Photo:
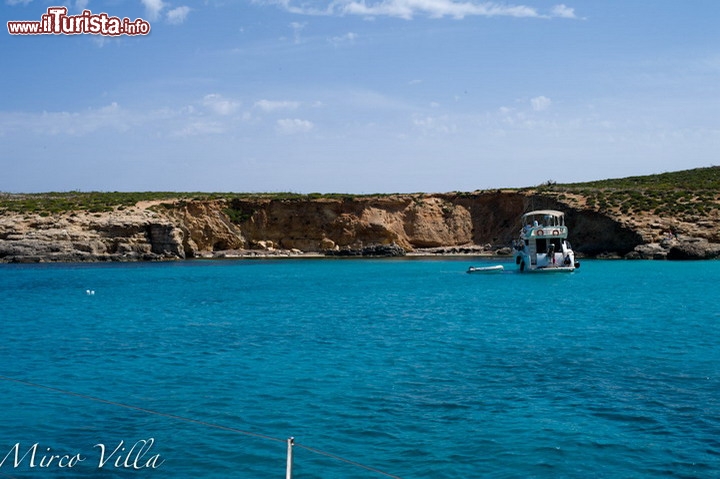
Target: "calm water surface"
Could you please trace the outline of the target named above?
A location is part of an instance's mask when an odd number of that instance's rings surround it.
[[[1,361],[0,366],[0,477],[165,478],[284,478],[287,437],[295,436],[294,478],[382,478],[384,473],[403,478],[720,477],[720,262],[586,261],[576,273],[559,275],[465,274],[468,265],[482,266],[482,260],[406,259],[398,260],[258,260],[149,264],[0,266]],[[72,468],[38,464],[54,455],[80,458]],[[336,455],[383,472],[369,470],[321,453]]]

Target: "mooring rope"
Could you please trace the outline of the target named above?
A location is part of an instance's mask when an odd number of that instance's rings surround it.
[[[237,428],[221,425],[183,416],[161,412],[141,407],[101,398],[85,394],[6,376],[0,374],[0,380],[12,382],[31,387],[42,389],[91,401],[123,408],[180,421],[199,425],[211,428],[240,434],[253,437],[286,444],[286,440]],[[383,471],[331,453],[305,445],[294,443],[294,446],[301,448],[315,454],[331,458],[394,479],[403,479],[398,476],[387,473]],[[0,475],[10,478],[13,478],[2,473]]]
[[[197,424],[213,428],[237,433],[273,441],[284,443],[284,440],[235,428],[219,425],[200,420],[185,417],[177,415],[160,412],[144,408],[104,399],[84,394],[31,382],[8,377],[0,375],[0,379],[14,382],[59,393],[93,401],[159,416],[181,421]]]

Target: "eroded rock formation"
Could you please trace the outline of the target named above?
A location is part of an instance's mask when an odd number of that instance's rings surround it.
[[[128,261],[174,259],[281,252],[290,254],[331,252],[340,255],[356,252],[409,252],[420,249],[436,252],[508,253],[507,247],[517,234],[522,213],[531,209],[551,208],[565,211],[573,245],[578,252],[587,256],[605,255],[644,258],[711,258],[720,255],[716,229],[697,230],[674,221],[671,226],[676,233],[672,241],[662,239],[669,226],[656,218],[616,218],[567,202],[529,192],[499,191],[461,194],[431,194],[283,199],[259,197],[241,199],[196,201],[181,200],[139,203],[134,207],[106,213],[71,212],[46,216],[0,211],[0,262],[74,261]]]

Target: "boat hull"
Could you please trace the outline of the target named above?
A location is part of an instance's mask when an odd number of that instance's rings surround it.
[[[572,272],[576,270],[576,268],[572,266],[561,266],[559,267],[551,267],[529,268],[524,270],[523,272],[532,273],[567,273]]]
[[[566,263],[549,264],[540,266],[531,263],[531,258],[527,253],[520,251],[515,251],[516,263],[519,267],[519,272],[538,273],[565,273],[572,272],[579,268],[580,264],[572,258]]]

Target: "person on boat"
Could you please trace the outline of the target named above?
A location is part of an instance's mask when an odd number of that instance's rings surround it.
[[[548,264],[550,264],[555,265],[556,261],[555,260],[555,245],[551,243],[548,248],[547,257],[548,255]]]

